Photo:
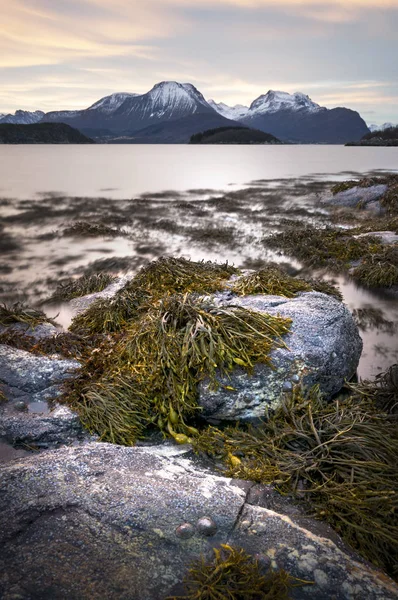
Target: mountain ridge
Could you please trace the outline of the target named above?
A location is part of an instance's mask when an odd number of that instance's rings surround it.
[[[40,118],[40,122],[63,122],[83,131],[110,131],[118,139],[138,139],[137,133],[142,132],[148,142],[180,143],[189,142],[190,136],[206,129],[226,126],[231,122],[260,130],[275,136],[285,142],[300,143],[345,143],[352,140],[359,140],[370,131],[358,112],[342,107],[327,109],[314,102],[308,95],[298,92],[291,94],[281,91],[269,90],[254,100],[249,107],[238,105],[231,107],[223,103],[217,103],[213,100],[206,100],[202,93],[192,84],[173,81],[164,81],[156,84],[147,92],[143,94],[125,92],[111,94],[102,98],[85,109],[69,111],[51,111],[41,116],[39,111],[30,114],[35,116],[23,118]],[[150,131],[155,136],[150,140]],[[0,123],[4,122],[4,117],[0,117]],[[173,135],[173,122],[176,129]],[[162,130],[165,136],[162,141]]]

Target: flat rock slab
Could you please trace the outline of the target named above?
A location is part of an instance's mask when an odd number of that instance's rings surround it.
[[[382,196],[388,191],[388,185],[382,184],[367,187],[363,187],[357,186],[345,191],[342,191],[335,194],[328,192],[322,195],[320,202],[324,204],[327,204],[344,207],[357,208],[374,212],[377,214],[384,214],[385,212],[379,201]]]
[[[46,447],[68,443],[87,436],[83,431],[78,416],[68,408],[55,403],[49,406],[48,401],[60,396],[62,383],[73,376],[79,366],[79,362],[72,360],[64,360],[35,355],[25,351],[12,348],[4,345],[0,345],[0,388],[5,394],[8,401],[0,405],[0,437],[14,445],[23,444],[30,444]]]
[[[3,600],[162,600],[168,596],[182,592],[181,582],[191,561],[203,554],[212,554],[212,548],[227,542],[268,558],[272,566],[286,567],[292,575],[314,581],[314,585],[293,589],[293,599],[352,600],[359,598],[387,600],[397,598],[398,589],[390,579],[353,555],[339,542],[319,533],[320,523],[307,520],[306,524],[274,508],[264,508],[258,500],[262,493],[266,499],[276,494],[271,489],[214,475],[201,468],[179,447],[125,448],[107,444],[92,443],[78,448],[65,448],[12,462],[0,469],[0,595]],[[258,501],[250,501],[253,491]]]
[[[206,380],[200,384],[199,403],[202,407],[205,418],[212,418],[230,420],[247,420],[264,417],[268,409],[273,410],[278,407],[284,392],[291,390],[293,386],[302,383],[307,389],[317,384],[326,397],[330,397],[341,389],[345,379],[350,379],[356,372],[362,349],[362,342],[356,325],[350,312],[344,304],[333,297],[319,292],[307,292],[291,299],[278,296],[257,295],[240,297],[226,293],[216,294],[215,301],[222,306],[238,306],[257,311],[292,318],[291,333],[283,338],[287,348],[278,348],[271,351],[271,358],[274,368],[261,364],[255,366],[253,375],[248,375],[244,369],[238,367],[227,377],[219,377],[220,385],[217,390],[212,389],[210,382]]]

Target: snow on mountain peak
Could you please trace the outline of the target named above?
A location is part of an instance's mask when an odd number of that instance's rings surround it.
[[[286,110],[295,111],[304,110],[307,112],[315,112],[321,109],[321,107],[310,99],[309,96],[299,92],[292,94],[280,91],[269,90],[267,93],[254,100],[250,107],[250,112],[260,113],[260,114],[277,112],[281,110]]]
[[[33,111],[16,110],[14,114],[0,115],[0,123],[21,124],[33,124],[39,122],[43,117],[45,113],[39,110]]]
[[[231,120],[238,120],[243,118],[248,114],[249,108],[243,105],[238,104],[232,107],[231,107],[226,104],[221,102],[217,103],[213,100],[209,100],[208,104],[221,115]]]
[[[104,97],[99,100],[89,107],[87,110],[98,110],[103,113],[108,114],[113,113],[126,99],[138,96],[138,94],[132,93],[114,93]]]
[[[191,84],[182,84],[172,81],[165,81],[155,85],[146,95],[152,104],[154,113],[158,111],[173,110],[179,110],[197,112],[199,105],[207,106],[207,103],[201,93]]]
[[[389,128],[398,126],[393,124],[394,123],[388,122],[381,125],[373,124],[371,124],[368,126],[371,132],[379,131],[383,131]]]

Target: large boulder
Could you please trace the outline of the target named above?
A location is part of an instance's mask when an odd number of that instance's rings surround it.
[[[302,384],[306,389],[318,384],[325,397],[330,397],[340,390],[345,380],[351,378],[356,372],[362,349],[362,342],[356,325],[350,312],[344,304],[333,297],[319,292],[307,292],[290,299],[285,297],[260,295],[238,297],[227,293],[215,294],[215,301],[222,306],[234,305],[261,312],[292,318],[291,333],[283,338],[287,347],[273,349],[271,353],[273,368],[262,364],[255,365],[253,374],[249,375],[241,368],[237,368],[228,376],[219,377],[220,384],[216,390],[207,379],[200,384],[199,402],[206,418],[229,420],[248,420],[265,416],[267,410],[277,408],[284,392],[291,390],[294,385]]]
[[[14,460],[0,470],[0,597],[4,600],[159,600],[182,592],[181,581],[191,561],[222,543],[244,548],[252,554],[259,554],[263,563],[288,570],[290,574],[315,583],[291,591],[293,599],[344,600],[358,598],[389,600],[397,597],[398,589],[390,579],[354,555],[328,527],[305,517],[269,487],[229,479],[209,473],[187,455],[187,450],[172,446],[145,448],[126,448],[108,444],[92,443],[79,448],[66,447],[21,460]]]
[[[78,416],[68,408],[52,401],[61,394],[62,384],[68,379],[74,376],[80,365],[76,360],[64,360],[51,357],[39,356],[4,345],[0,345],[0,389],[8,400],[0,404],[0,437],[13,444],[33,444],[40,447],[49,447],[55,445],[68,443],[85,436],[80,423]]]

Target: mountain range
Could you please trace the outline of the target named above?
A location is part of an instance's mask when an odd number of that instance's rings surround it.
[[[199,90],[190,83],[160,82],[145,94],[117,93],[102,98],[86,109],[73,111],[31,112],[18,110],[14,115],[0,115],[0,123],[28,124],[42,122],[60,122],[65,123],[100,141],[110,141],[118,143],[187,143],[192,135],[213,128],[241,125],[254,128],[273,135],[285,142],[302,143],[330,143],[341,144],[360,139],[370,131],[358,112],[345,108],[328,109],[313,102],[307,95],[300,93],[291,94],[284,92],[271,90],[255,99],[249,106],[238,105],[233,107],[205,99]]]

